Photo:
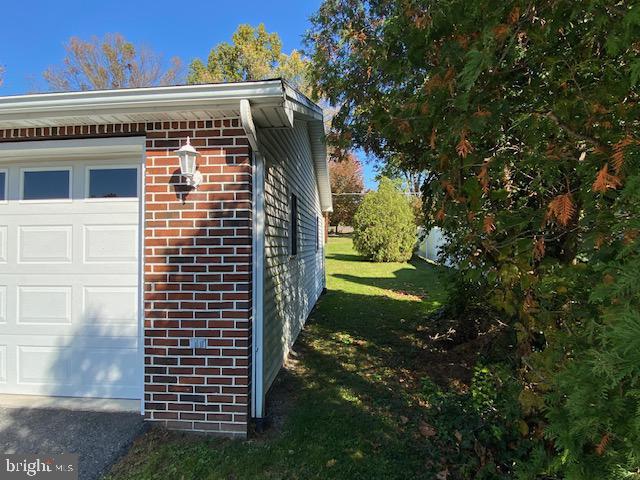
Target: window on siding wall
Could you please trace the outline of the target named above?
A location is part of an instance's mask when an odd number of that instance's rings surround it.
[[[297,197],[294,193],[291,196],[291,207],[290,230],[289,234],[290,240],[290,252],[291,256],[297,255],[298,249],[298,212]]]
[[[315,247],[316,253],[319,249],[319,247],[320,239],[319,241],[320,229],[320,217],[316,215],[315,235]]]

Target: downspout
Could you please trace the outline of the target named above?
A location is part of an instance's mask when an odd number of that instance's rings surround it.
[[[264,158],[260,151],[255,125],[253,121],[250,102],[243,98],[240,102],[240,115],[243,127],[247,135],[252,151],[252,197],[254,202],[252,254],[253,265],[252,272],[253,283],[252,288],[252,306],[253,310],[252,329],[252,345],[251,414],[256,424],[256,429],[259,431],[264,428],[265,409],[264,400],[264,319],[263,315],[264,305],[264,254],[265,248],[264,181]]]

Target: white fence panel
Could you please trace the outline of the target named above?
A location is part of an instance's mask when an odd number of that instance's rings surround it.
[[[441,247],[445,244],[446,240],[442,231],[439,227],[433,227],[426,235],[424,228],[420,227],[418,229],[419,242],[417,249],[417,253],[421,258],[435,262],[439,262],[442,260],[439,256]],[[445,261],[444,264],[449,265],[450,261]]]

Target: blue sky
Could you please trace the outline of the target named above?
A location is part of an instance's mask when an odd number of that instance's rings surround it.
[[[282,37],[284,51],[302,47],[302,38],[309,25],[309,18],[320,5],[321,0],[245,0],[241,1],[199,0],[181,2],[162,0],[114,0],[104,1],[82,0],[62,0],[55,2],[40,0],[31,0],[27,2],[4,2],[2,9],[2,28],[0,32],[0,64],[6,68],[5,83],[0,89],[0,95],[17,94],[46,89],[41,74],[47,67],[61,63],[64,56],[64,44],[72,35],[84,38],[118,32],[134,43],[147,45],[167,58],[178,55],[186,65],[195,57],[206,58],[211,47],[221,41],[229,40],[239,23],[257,24],[263,22],[269,31],[276,31]],[[366,187],[375,188],[373,163],[365,162]]]

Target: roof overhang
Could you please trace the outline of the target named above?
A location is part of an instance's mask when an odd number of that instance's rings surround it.
[[[323,121],[311,121],[308,125],[311,148],[315,169],[322,212],[333,212],[332,195],[330,181],[328,159],[325,134]]]
[[[35,94],[0,97],[0,129],[8,129],[113,124],[203,120],[240,117],[240,100],[249,100],[255,126],[262,128],[291,128],[296,120],[308,122],[312,149],[323,210],[331,210],[331,199],[326,152],[322,109],[297,90],[281,79],[259,81],[196,85]]]
[[[239,116],[239,100],[250,99],[253,107],[256,124],[261,127],[283,127],[291,125],[295,114],[322,120],[322,109],[281,80],[178,86],[35,94],[0,97],[0,129],[121,123],[137,123],[153,121],[174,121],[195,120]]]

